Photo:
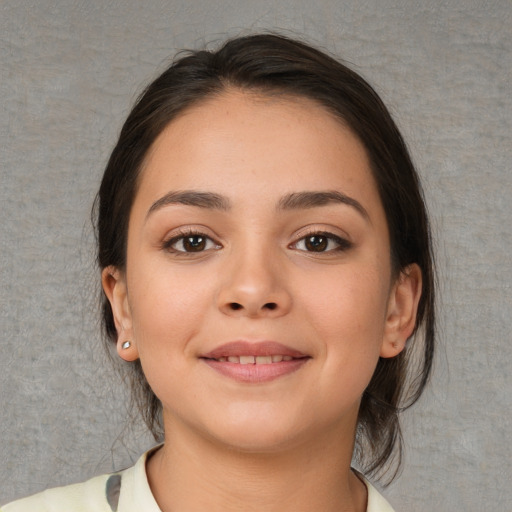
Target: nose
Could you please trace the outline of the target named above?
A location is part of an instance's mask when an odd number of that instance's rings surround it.
[[[292,299],[288,289],[285,273],[278,266],[276,259],[266,255],[261,251],[257,254],[251,254],[246,250],[243,256],[233,258],[227,263],[226,276],[218,296],[218,306],[221,312],[230,316],[256,318],[262,317],[273,318],[285,315],[289,312],[292,304]]]

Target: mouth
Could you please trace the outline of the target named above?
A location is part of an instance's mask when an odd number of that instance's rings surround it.
[[[284,355],[255,356],[253,355],[241,355],[239,356],[234,356],[222,357],[212,360],[220,362],[226,362],[245,365],[250,364],[257,364],[255,365],[268,364],[279,363],[283,361],[290,361],[294,359],[292,356]]]
[[[301,368],[312,357],[299,351],[276,342],[267,341],[254,343],[242,341],[238,341],[225,344],[200,357],[209,367],[222,375],[240,382],[251,383],[258,383],[267,382],[292,373]]]

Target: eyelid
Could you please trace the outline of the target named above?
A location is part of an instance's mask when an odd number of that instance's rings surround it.
[[[163,243],[164,243],[174,238],[197,235],[201,235],[209,238],[215,241],[219,240],[219,236],[213,232],[210,228],[204,225],[200,224],[193,224],[189,225],[181,225],[171,229],[167,231],[163,238]]]
[[[194,255],[192,254],[200,255],[213,249],[211,248],[196,252],[190,251],[183,251],[175,249],[172,246],[181,240],[185,239],[187,237],[200,236],[211,241],[215,245],[214,250],[223,247],[216,239],[215,237],[207,233],[208,229],[201,227],[181,227],[166,236],[162,242],[162,249],[180,255]]]
[[[290,247],[296,248],[297,244],[310,236],[322,236],[334,241],[338,244],[338,247],[325,251],[320,251],[316,253],[317,255],[328,254],[339,251],[345,251],[353,247],[354,244],[347,235],[342,235],[334,233],[327,229],[318,227],[318,228],[310,226],[303,229],[298,232],[295,237],[295,241],[290,244]],[[315,251],[307,251],[302,249],[296,249],[304,252],[315,254]]]

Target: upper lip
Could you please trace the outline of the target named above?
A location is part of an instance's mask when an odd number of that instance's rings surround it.
[[[303,358],[309,356],[300,351],[286,346],[278,342],[270,341],[249,342],[240,340],[226,343],[217,347],[211,351],[200,356],[209,359],[217,359],[222,357],[239,356],[265,356],[278,355],[289,356],[295,358]]]

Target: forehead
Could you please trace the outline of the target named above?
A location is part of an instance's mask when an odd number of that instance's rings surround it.
[[[232,180],[246,179],[258,173],[262,181],[277,183],[281,177],[286,181],[291,174],[308,182],[308,178],[333,178],[332,170],[337,169],[340,178],[343,174],[346,181],[359,176],[361,183],[373,183],[368,158],[362,143],[343,122],[318,103],[307,98],[276,94],[269,95],[239,90],[228,90],[219,95],[208,98],[187,109],[169,124],[157,138],[148,152],[142,170],[139,185],[144,188],[164,178],[175,187],[180,187],[182,181],[194,181],[197,187],[202,183],[211,187],[224,173],[231,173]]]
[[[387,239],[388,233],[386,218],[364,146],[353,132],[323,107],[312,100],[301,98],[277,96],[268,97],[239,91],[229,91],[189,108],[170,123],[157,138],[147,155],[130,215],[130,225],[142,227],[154,204],[177,191],[209,193],[224,197],[231,206],[232,219],[263,225],[279,220],[271,212],[276,212],[284,198],[305,192],[330,191],[338,192],[355,200],[367,213],[367,220]]]

